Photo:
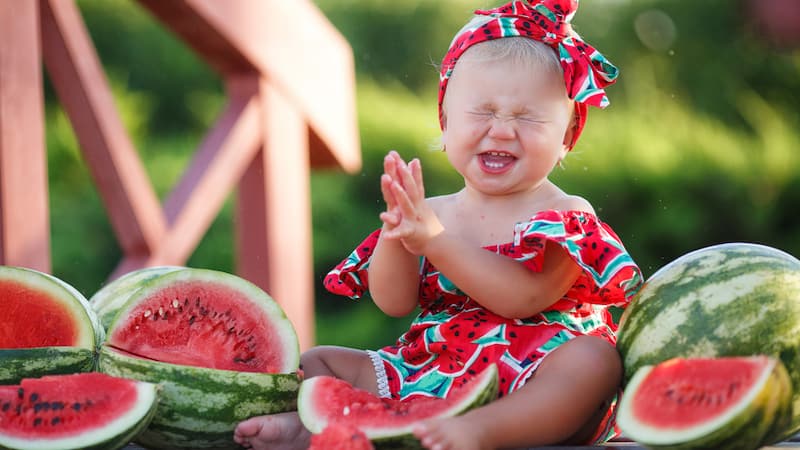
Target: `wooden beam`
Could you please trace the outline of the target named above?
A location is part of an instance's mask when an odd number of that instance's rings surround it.
[[[352,50],[349,44],[310,0],[229,0],[224,2],[215,0],[137,0],[176,32],[212,66],[222,71],[222,75],[253,68],[270,79],[271,83],[298,108],[318,139],[312,141],[310,161],[313,166],[318,167],[336,163],[349,172],[360,171],[361,161],[355,102],[355,77]]]
[[[44,135],[44,116],[39,28],[39,0],[22,0],[0,6],[0,264],[22,266],[50,273],[51,269],[47,171]]]
[[[126,255],[146,255],[152,253],[164,236],[166,223],[160,204],[142,164],[117,112],[111,90],[79,11],[72,0],[41,0],[42,33],[44,61],[60,101],[70,119],[88,166],[107,211],[118,241]]]
[[[306,350],[314,344],[314,294],[309,156],[306,150],[308,146],[308,131],[302,115],[287,97],[266,80],[262,80],[260,94],[263,116],[264,143],[263,148],[246,172],[240,183],[236,212],[238,268],[237,273],[259,285],[279,303],[293,324],[300,340],[301,350]]]
[[[227,85],[229,102],[212,129],[204,139],[180,180],[164,201],[164,212],[168,222],[168,228],[163,240],[154,248],[152,253],[143,257],[136,255],[127,255],[112,274],[112,278],[139,267],[155,265],[184,265],[221,209],[227,197],[233,190],[258,151],[262,137],[260,105],[257,98],[258,78],[252,75],[229,79]]]

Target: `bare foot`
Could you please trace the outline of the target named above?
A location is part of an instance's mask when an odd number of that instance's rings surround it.
[[[450,418],[429,421],[422,423],[414,429],[413,433],[425,448],[432,450],[489,450],[493,448],[482,443],[482,430],[473,423],[469,423],[462,417],[454,417]]]
[[[292,450],[307,449],[310,441],[310,434],[301,423],[296,411],[277,414],[253,417],[238,424],[235,429],[233,439],[236,443],[246,448],[250,448],[254,450]]]

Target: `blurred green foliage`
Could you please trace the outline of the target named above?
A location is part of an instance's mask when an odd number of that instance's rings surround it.
[[[608,89],[612,104],[606,111],[592,110],[583,138],[552,178],[568,191],[586,197],[618,233],[647,276],[685,252],[717,243],[739,241],[763,243],[800,257],[800,97],[800,51],[773,48],[757,34],[739,0],[584,0],[574,23],[581,35],[621,68],[620,82]],[[382,204],[378,183],[383,155],[390,149],[422,160],[428,193],[434,196],[461,188],[460,180],[436,146],[438,131],[436,112],[437,66],[452,36],[474,9],[494,6],[494,2],[457,0],[317,0],[317,4],[352,45],[357,69],[357,107],[364,163],[362,172],[352,176],[333,170],[314,172],[311,181],[319,343],[369,347],[387,344],[406,328],[408,320],[383,317],[368,299],[357,302],[327,294],[322,287],[321,277],[377,226]],[[79,0],[79,5],[113,87],[120,112],[160,197],[172,187],[225,100],[219,78],[183,44],[134,2],[127,0]],[[47,121],[54,274],[71,283],[88,296],[96,291],[117,263],[121,254],[68,122],[48,88]],[[234,258],[230,201],[189,261],[189,265],[232,271]]]

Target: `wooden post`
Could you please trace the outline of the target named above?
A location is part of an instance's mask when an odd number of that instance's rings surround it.
[[[0,264],[22,266],[46,272],[51,271],[47,172],[44,133],[43,83],[40,63],[39,6],[38,0],[23,0],[5,4],[0,9]]]
[[[262,79],[260,93],[263,118],[263,147],[240,181],[236,215],[238,264],[237,273],[257,283],[281,305],[296,329],[302,350],[308,349],[314,342],[314,288],[311,237],[310,186],[310,167],[308,147],[308,127],[298,109],[273,85]]]

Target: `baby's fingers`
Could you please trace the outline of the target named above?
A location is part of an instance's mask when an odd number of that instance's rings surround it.
[[[391,187],[392,183],[394,182],[390,176],[386,174],[382,174],[380,181],[381,192],[387,207],[387,210],[392,210],[397,206],[397,202],[394,194]]]
[[[394,181],[391,186],[391,192],[401,215],[406,218],[411,218],[412,220],[418,215],[416,211],[416,205],[412,199],[409,191],[409,187],[405,187]]]
[[[424,187],[422,184],[421,172],[419,160],[415,159],[401,171],[402,184],[406,192],[409,199],[416,204],[417,202],[424,201]]]
[[[379,217],[381,221],[390,227],[395,227],[399,225],[401,221],[401,217],[396,211],[390,210],[391,211],[386,211],[379,214]]]

